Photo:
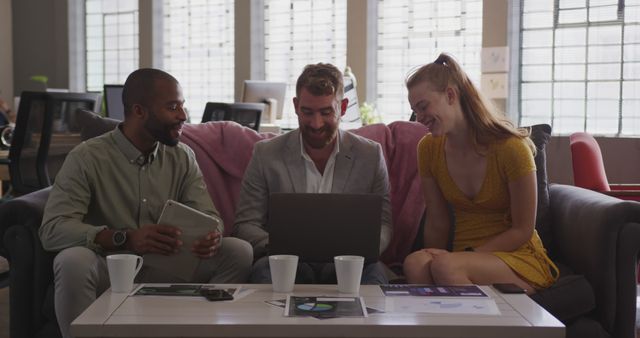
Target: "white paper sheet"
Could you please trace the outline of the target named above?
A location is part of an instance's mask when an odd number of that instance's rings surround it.
[[[493,299],[479,299],[457,298],[442,298],[420,297],[386,297],[386,312],[413,313],[425,313],[448,314],[467,314],[490,315],[501,315],[497,305]]]

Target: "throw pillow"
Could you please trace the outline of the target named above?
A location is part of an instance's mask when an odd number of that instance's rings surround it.
[[[77,109],[76,114],[77,122],[81,129],[80,134],[83,141],[103,134],[114,129],[121,121],[109,118],[105,118],[91,111],[83,109]]]
[[[531,132],[530,137],[536,147],[537,151],[536,155],[534,159],[537,170],[536,176],[537,180],[538,198],[536,221],[535,226],[550,256],[553,256],[553,247],[551,230],[549,208],[550,202],[548,184],[548,179],[546,171],[546,148],[551,136],[551,126],[547,124],[540,124],[531,126]]]

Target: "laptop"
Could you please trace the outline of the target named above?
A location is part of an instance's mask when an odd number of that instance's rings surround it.
[[[292,193],[272,193],[269,198],[269,211],[267,225],[269,233],[269,254],[289,254],[298,255],[301,262],[332,262],[335,255],[357,255],[365,257],[365,263],[377,262],[379,256],[380,234],[381,228],[382,196],[374,194]]]

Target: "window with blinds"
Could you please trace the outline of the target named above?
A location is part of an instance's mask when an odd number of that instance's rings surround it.
[[[87,91],[103,91],[103,84],[122,84],[130,73],[138,67],[138,2],[126,0],[86,0],[85,4],[86,8],[86,77]]]
[[[404,82],[408,73],[418,66],[434,61],[439,53],[446,52],[454,56],[478,88],[480,84],[480,69],[482,34],[482,0],[378,0],[378,16],[377,26],[378,30],[376,94],[376,108],[385,123],[397,120],[408,120],[411,114],[411,109],[407,99],[407,92]]]
[[[603,135],[640,135],[640,0],[523,0],[521,11],[520,117],[522,126],[540,123],[551,123],[555,134],[568,134],[579,131]]]
[[[297,120],[293,106],[292,99],[295,94],[295,84],[305,65],[318,62],[331,63],[343,72],[346,65],[346,0],[317,1],[307,0],[265,0],[264,14],[265,18],[265,76],[267,81],[279,81],[286,82],[288,86],[283,107],[283,119],[281,125],[287,127],[297,127]]]
[[[163,15],[164,34],[163,63],[165,70],[177,78],[181,85],[192,124],[200,122],[207,102],[234,102],[234,51],[235,47],[234,38],[234,0],[191,0],[187,1],[169,0],[164,0]]]

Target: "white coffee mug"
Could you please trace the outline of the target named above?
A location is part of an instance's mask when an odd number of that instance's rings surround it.
[[[143,258],[139,256],[130,254],[116,254],[107,256],[107,263],[112,292],[117,293],[128,293],[132,291],[134,279],[137,274],[140,270],[143,264]]]
[[[269,257],[270,271],[271,275],[273,291],[280,293],[289,293],[293,291],[294,287],[298,261],[298,256],[294,255],[273,255]]]
[[[341,293],[358,294],[360,285],[364,262],[364,257],[360,256],[342,255],[344,256],[335,256],[334,261],[338,286],[338,291]]]

